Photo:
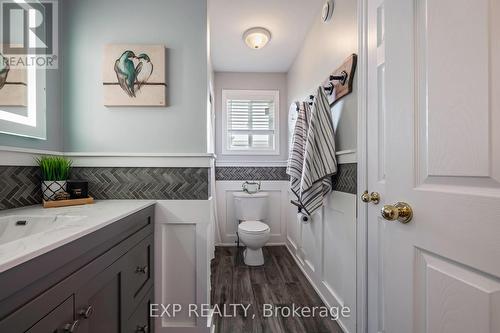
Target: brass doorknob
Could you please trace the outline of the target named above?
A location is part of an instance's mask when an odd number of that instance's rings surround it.
[[[380,201],[380,195],[378,192],[374,192],[368,193],[368,191],[366,191],[362,194],[361,199],[362,201],[366,203],[372,202],[373,204],[377,205]]]
[[[383,218],[389,221],[393,221],[397,220],[404,224],[409,223],[412,219],[413,215],[413,211],[410,205],[404,202],[398,202],[393,205],[386,205],[381,209],[381,214]]]

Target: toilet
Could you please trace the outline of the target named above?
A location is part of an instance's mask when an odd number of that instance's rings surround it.
[[[264,259],[262,251],[262,247],[267,243],[270,237],[270,227],[266,222],[269,196],[268,193],[262,192],[251,194],[241,192],[233,193],[235,202],[236,218],[238,222],[238,234],[240,239],[246,246],[243,256],[245,264],[249,266],[260,266],[264,264]]]

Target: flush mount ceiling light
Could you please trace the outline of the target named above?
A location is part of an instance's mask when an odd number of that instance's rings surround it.
[[[271,39],[271,35],[270,31],[264,28],[260,27],[255,27],[249,29],[245,31],[243,35],[243,39],[247,46],[253,49],[260,49],[264,47]]]

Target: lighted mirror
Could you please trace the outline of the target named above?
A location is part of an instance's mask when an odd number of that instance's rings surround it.
[[[38,2],[32,2],[0,0],[2,17],[1,22],[2,27],[0,54],[0,132],[3,133],[39,139],[46,139],[46,73],[47,67],[44,62],[47,57],[42,51],[47,45],[47,34],[52,35],[52,28],[47,29],[46,25],[53,23],[45,19],[52,16],[46,14],[48,9]]]

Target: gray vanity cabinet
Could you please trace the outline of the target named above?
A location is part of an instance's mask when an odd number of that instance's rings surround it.
[[[135,306],[129,306],[132,305],[137,305],[147,294],[153,283],[153,255],[154,241],[153,236],[139,243],[131,250],[127,254],[127,256],[122,259],[124,261],[123,280],[123,286],[124,316],[129,317],[135,309]]]
[[[144,298],[139,304],[131,316],[127,321],[122,333],[148,333],[152,332],[153,328],[153,324],[152,320],[149,316],[149,312],[150,304],[153,303],[153,290],[151,289]]]
[[[16,285],[20,288],[8,290],[0,288],[0,332],[17,333],[120,333],[124,332],[137,333],[152,333],[153,327],[148,315],[153,293],[153,216],[154,212],[153,207],[149,207],[88,235],[32,260],[20,267],[0,274],[0,285]],[[45,272],[44,268],[55,262],[58,263],[58,268],[42,277],[35,276]]]
[[[79,321],[79,326],[76,332],[83,333],[101,332],[112,333],[120,333],[121,313],[121,306],[120,302],[121,294],[122,266],[119,260],[82,285],[80,289],[75,292],[75,304],[76,314]]]
[[[73,297],[70,297],[58,306],[42,319],[38,322],[32,327],[25,332],[30,333],[42,333],[71,331],[71,329],[75,330],[79,322],[74,320],[74,310]]]
[[[143,319],[141,314],[148,314],[149,304],[143,301],[144,296],[152,291],[152,281],[151,277],[152,263],[153,237],[149,236],[141,241],[106,269],[93,276],[83,274],[87,279],[75,293],[75,303],[76,315],[79,321],[78,333],[93,333],[97,332],[114,333],[120,333],[125,331],[121,326],[139,327],[138,332],[150,333],[148,322]]]

